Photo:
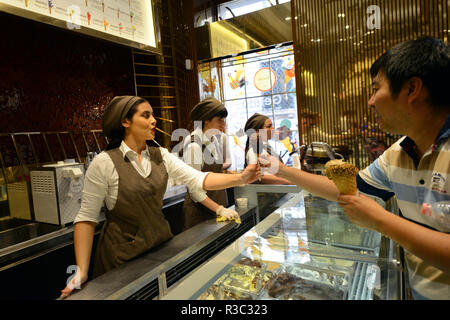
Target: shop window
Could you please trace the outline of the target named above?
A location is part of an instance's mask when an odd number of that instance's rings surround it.
[[[281,141],[276,136],[269,142],[276,151],[288,165],[293,163],[289,153],[298,148],[298,126],[295,77],[293,48],[292,43],[254,52],[241,54],[235,57],[220,59],[210,62],[204,62],[199,65],[199,75],[200,99],[213,96],[224,102],[228,111],[227,124],[227,132],[232,160],[232,170],[241,170],[244,166],[244,150],[247,137],[244,132],[244,127],[247,119],[255,113],[260,113],[268,116],[272,121],[275,129],[283,128],[283,134]]]

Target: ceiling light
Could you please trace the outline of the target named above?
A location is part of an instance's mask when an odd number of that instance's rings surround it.
[[[350,27],[351,26],[347,25],[346,24],[345,29],[349,29]]]
[[[291,20],[291,17],[286,17],[285,19],[286,21]]]

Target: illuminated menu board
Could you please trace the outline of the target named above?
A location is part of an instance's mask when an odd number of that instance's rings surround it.
[[[158,51],[157,39],[155,22],[153,11],[152,0],[0,0],[0,10],[10,13],[57,26],[98,37],[104,39],[129,45],[145,50],[154,51]]]

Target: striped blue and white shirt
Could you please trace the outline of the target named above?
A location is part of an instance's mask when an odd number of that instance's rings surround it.
[[[396,142],[368,167],[360,172],[357,177],[358,188],[360,192],[378,197],[386,201],[395,194],[402,216],[407,219],[428,228],[442,232],[450,233],[450,213],[442,210],[436,210],[436,203],[450,204],[450,115],[440,131],[433,145],[428,148],[421,158],[416,154],[414,141],[408,137],[403,137]],[[450,274],[436,268],[426,263],[420,258],[405,250],[405,256],[408,268],[409,278],[413,294],[431,299],[450,299]]]

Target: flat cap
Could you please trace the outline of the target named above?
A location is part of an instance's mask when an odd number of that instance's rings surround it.
[[[211,98],[206,98],[195,105],[190,114],[191,121],[205,120],[209,120],[221,112],[226,109],[222,102],[214,98],[210,97]]]
[[[105,110],[103,115],[103,119],[102,126],[103,132],[106,137],[110,138],[113,133],[119,131],[122,126],[122,122],[126,116],[128,112],[133,106],[143,102],[147,102],[146,100],[140,97],[134,96],[116,96],[110,101]]]
[[[247,133],[248,129],[252,129],[256,131],[263,128],[266,120],[269,119],[267,116],[257,113],[256,113],[250,117],[247,121],[245,125],[244,131]]]

